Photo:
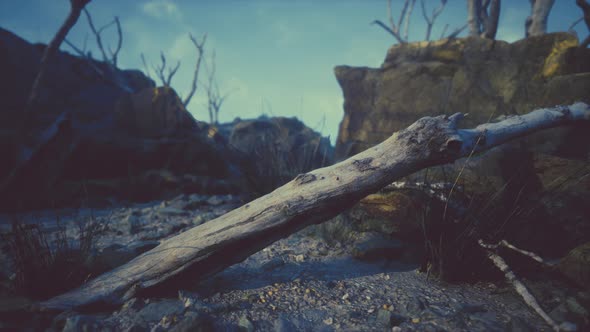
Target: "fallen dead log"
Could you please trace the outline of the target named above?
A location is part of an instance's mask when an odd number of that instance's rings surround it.
[[[290,182],[272,192],[205,224],[198,226],[165,241],[155,248],[137,257],[123,266],[99,276],[76,289],[38,304],[42,310],[65,310],[100,303],[117,305],[143,291],[151,289],[165,282],[188,276],[193,280],[211,275],[241,261],[272,243],[309,225],[327,220],[354,204],[359,200],[398,179],[430,166],[448,163],[473,153],[486,150],[508,141],[540,130],[590,119],[590,105],[583,103],[576,104],[536,110],[526,115],[511,117],[499,122],[481,125],[473,129],[458,129],[457,125],[463,116],[458,113],[451,116],[427,117],[420,119],[406,129],[395,133],[382,143],[337,164],[299,175]]]

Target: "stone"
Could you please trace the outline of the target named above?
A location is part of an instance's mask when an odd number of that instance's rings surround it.
[[[573,249],[563,258],[562,258],[558,264],[559,271],[571,280],[583,287],[590,290],[590,241]]]
[[[245,316],[241,316],[239,319],[238,324],[240,328],[241,331],[249,332],[253,332],[254,330],[254,326],[252,322]]]
[[[503,41],[469,37],[450,40],[411,43],[392,46],[388,51],[384,62],[380,68],[337,66],[334,71],[343,92],[345,101],[344,106],[345,115],[342,121],[336,145],[336,158],[340,159],[357,153],[389,137],[393,132],[404,128],[421,117],[458,112],[469,113],[464,125],[470,127],[501,115],[497,110],[511,114],[527,113],[534,108],[583,101],[588,102],[590,98],[586,92],[590,77],[586,60],[590,54],[589,49],[579,49],[576,37],[566,33],[550,33],[542,36],[524,39],[511,44]],[[556,79],[570,82],[567,86],[553,84]],[[576,85],[571,84],[573,78],[578,80]]]
[[[289,181],[299,174],[331,164],[333,159],[333,150],[328,139],[311,129],[295,118],[277,117],[270,118],[264,117],[252,120],[238,120],[226,125],[226,128],[221,131],[227,133],[230,145],[245,155],[253,158],[253,163],[248,167],[252,168],[250,173],[256,182],[250,186],[259,193],[266,193]]]
[[[158,210],[157,209],[157,214],[163,217],[174,216],[172,217],[183,216],[188,216],[189,214],[188,212],[183,209],[181,209],[173,207],[165,207]]]
[[[178,300],[173,300],[167,299],[165,300],[155,301],[148,304],[137,312],[137,318],[144,322],[155,323],[159,322],[164,316],[180,315],[185,310],[184,304]]]
[[[281,316],[278,316],[280,317],[276,319],[273,324],[273,328],[275,332],[294,332],[298,331],[298,329],[296,325],[291,322],[285,317]]]
[[[357,259],[365,261],[376,261],[386,259],[399,259],[402,255],[405,247],[401,241],[393,238],[387,238],[381,234],[377,233],[369,233],[364,239],[356,243],[355,244],[352,250],[352,255]]]
[[[390,48],[380,68],[338,66],[333,70],[344,95],[344,113],[335,147],[335,159],[340,160],[370,148],[423,117],[461,112],[469,114],[460,125],[470,127],[502,117],[527,113],[534,109],[579,101],[589,102],[590,71],[588,61],[590,50],[579,48],[577,37],[567,33],[550,33],[545,35],[523,39],[512,43],[473,37],[395,45]],[[549,129],[468,159],[460,160],[448,166],[431,168],[401,180],[407,183],[427,180],[431,183],[453,183],[460,171],[460,184],[467,195],[475,198],[473,206],[479,206],[478,200],[498,196],[497,201],[501,208],[492,207],[485,213],[492,219],[519,219],[506,224],[506,233],[513,244],[536,252],[542,256],[560,257],[571,249],[571,245],[590,241],[590,230],[587,209],[579,203],[590,200],[590,179],[580,173],[590,151],[590,145],[578,143],[590,140],[590,128],[586,123],[577,126]],[[366,198],[354,208],[362,213],[364,224],[381,225],[380,232],[393,232],[398,225],[412,232],[401,239],[420,239],[420,215],[430,200],[427,196],[412,201],[399,194],[379,193]],[[510,216],[510,212],[520,209],[534,211],[526,216]],[[456,207],[470,206],[461,199]],[[569,179],[565,186],[555,185]],[[406,223],[398,222],[407,214]],[[562,241],[552,241],[556,236]],[[418,202],[416,209],[411,205]]]
[[[214,322],[211,316],[203,313],[195,312],[187,312],[184,316],[178,323],[170,328],[169,331],[174,332],[206,332],[214,330]]]
[[[76,315],[77,316],[68,317],[63,328],[62,332],[80,332],[103,331],[114,331],[114,328],[108,326],[102,323],[100,319],[94,316]]]
[[[193,117],[185,108],[175,91],[169,87],[147,87],[131,95],[126,95],[118,100],[114,110],[115,116],[115,125],[126,131],[134,133],[139,137],[152,138],[166,137],[183,130],[190,130],[196,127],[196,123]]]

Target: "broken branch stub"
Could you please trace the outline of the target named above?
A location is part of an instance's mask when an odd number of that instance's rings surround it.
[[[69,292],[40,303],[40,308],[50,310],[65,310],[102,302],[116,305],[121,303],[143,290],[148,290],[165,282],[176,287],[178,275],[190,276],[192,280],[209,276],[241,261],[272,243],[309,225],[327,220],[348,208],[361,199],[398,179],[430,166],[448,163],[476,151],[482,151],[516,138],[547,128],[590,119],[590,107],[582,102],[572,105],[537,110],[522,116],[512,117],[500,122],[481,125],[472,129],[456,129],[462,115],[427,117],[420,119],[406,129],[395,133],[382,143],[337,164],[300,175],[290,182],[272,192],[226,214],[164,241],[160,245],[112,271],[106,273]]]

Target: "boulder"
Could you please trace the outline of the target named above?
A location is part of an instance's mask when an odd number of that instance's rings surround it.
[[[290,180],[299,174],[318,168],[330,165],[333,160],[333,150],[328,138],[323,137],[317,132],[306,126],[296,118],[276,117],[271,118],[261,117],[253,120],[237,120],[219,129],[221,133],[227,133],[230,146],[243,154],[252,158],[253,162],[252,168],[250,173],[252,189],[259,193],[267,193]]]
[[[590,49],[578,47],[577,37],[567,33],[552,33],[511,43],[474,37],[395,45],[390,48],[380,68],[338,66],[333,70],[344,94],[344,116],[341,123],[335,149],[336,159],[344,159],[379,143],[422,117],[459,112],[470,114],[460,125],[468,127],[506,116],[526,113],[536,108],[572,103],[577,101],[590,102]],[[566,128],[550,129],[447,166],[429,169],[404,180],[408,182],[454,183],[460,173],[451,202],[458,207],[457,192],[474,198],[467,201],[469,217],[479,220],[478,224],[494,225],[492,220],[504,220],[503,224],[486,229],[487,234],[503,237],[526,248],[554,257],[567,253],[571,246],[590,240],[589,213],[581,202],[590,200],[590,191],[584,166],[590,151],[590,144],[579,144],[590,139],[590,125],[585,124]],[[379,193],[365,198],[355,209],[367,220],[380,220],[383,225],[413,225],[396,222],[405,211],[420,211],[430,199],[428,195],[423,197],[426,201],[400,199],[400,194]],[[559,236],[564,241],[550,241],[552,236]],[[409,221],[415,218],[415,213],[408,216]],[[441,198],[445,199],[448,189]]]
[[[558,269],[571,280],[577,283],[577,284],[590,290],[590,241],[577,247],[570,251],[565,257],[561,259],[558,265]]]
[[[590,55],[590,50],[577,47],[578,42],[575,36],[565,33],[554,33],[528,38],[513,43],[472,37],[458,39],[411,43],[391,46],[381,68],[337,66],[334,71],[344,95],[344,117],[341,123],[336,146],[336,157],[340,159],[357,153],[382,141],[396,131],[406,127],[421,117],[459,112],[470,113],[463,123],[467,127],[479,124],[503,115],[527,113],[535,108],[590,100],[587,92],[590,88],[590,66],[587,60]],[[556,148],[555,138],[551,147]]]
[[[132,95],[126,95],[120,98],[115,106],[115,117],[116,125],[127,132],[131,132],[139,137],[152,138],[166,137],[183,130],[190,130],[196,128],[196,123],[191,114],[186,111],[180,99],[172,88],[168,87],[156,87],[158,88],[147,87]]]

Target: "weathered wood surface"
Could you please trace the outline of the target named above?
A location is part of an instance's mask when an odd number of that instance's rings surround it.
[[[315,170],[306,174],[301,174],[290,182],[270,193],[215,219],[162,242],[159,246],[137,257],[123,266],[99,276],[76,289],[41,303],[39,308],[47,310],[65,310],[98,303],[119,304],[143,290],[152,288],[178,275],[200,278],[216,273],[233,264],[241,261],[272,243],[309,225],[327,220],[349,207],[368,194],[372,193],[398,179],[430,166],[448,163],[471,153],[485,150],[516,138],[544,129],[590,119],[590,107],[582,102],[571,105],[537,110],[522,116],[511,117],[500,122],[481,125],[472,129],[457,129],[457,123],[462,117],[460,113],[450,116],[424,117],[406,129],[395,133],[384,142],[335,165]]]

